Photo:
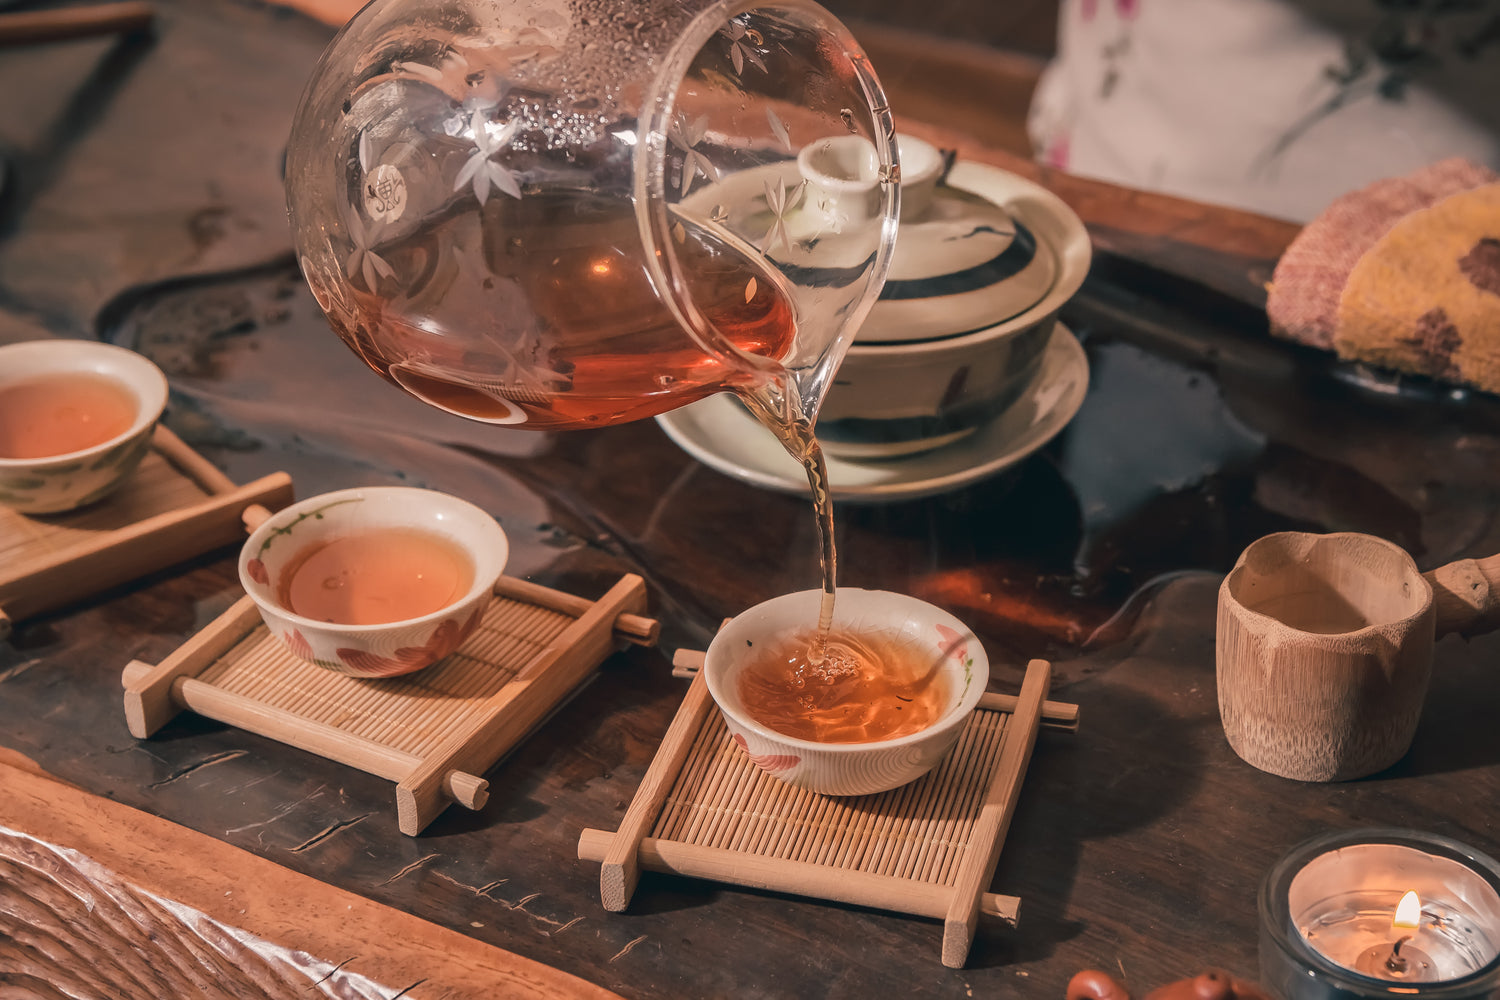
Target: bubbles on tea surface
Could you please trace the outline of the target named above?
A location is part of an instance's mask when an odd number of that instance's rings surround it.
[[[877,657],[853,637],[827,637],[821,634],[809,641],[808,647],[802,654],[803,659],[798,668],[799,677],[826,684],[855,677],[882,666]]]

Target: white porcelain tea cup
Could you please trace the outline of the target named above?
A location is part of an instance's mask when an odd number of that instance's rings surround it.
[[[892,739],[862,743],[821,743],[787,736],[757,722],[748,714],[739,694],[739,675],[749,662],[746,652],[771,639],[816,626],[822,591],[812,590],[784,595],[752,607],[727,623],[709,644],[703,667],[709,692],[722,713],[731,736],[754,763],[772,775],[795,786],[830,795],[860,795],[888,790],[918,779],[936,766],[953,746],[987,686],[990,666],[981,644],[969,628],[952,615],[917,598],[890,592],[841,587],[837,592],[833,630],[858,634],[892,632],[927,653],[946,675],[949,703],[934,723],[920,731]]]
[[[135,415],[127,429],[95,445],[68,453],[30,458],[0,458],[0,503],[26,514],[59,513],[99,501],[119,487],[136,468],[150,447],[153,432],[167,402],[168,384],[165,376],[151,361],[127,349],[93,341],[60,339],[21,342],[0,347],[0,391],[32,380],[70,374],[104,377],[122,389],[134,401]]]
[[[493,517],[468,502],[438,491],[401,487],[360,487],[310,497],[269,517],[256,528],[243,545],[239,561],[240,582],[258,607],[266,626],[294,654],[327,669],[357,677],[392,677],[417,671],[454,652],[477,628],[508,557],[508,538]],[[433,534],[456,545],[472,561],[472,583],[462,597],[424,616],[386,623],[355,625],[320,621],[298,614],[283,605],[278,593],[280,579],[303,552],[338,538],[389,529],[413,529]]]

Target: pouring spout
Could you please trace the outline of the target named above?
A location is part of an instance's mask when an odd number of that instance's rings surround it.
[[[800,369],[784,369],[773,378],[768,378],[735,387],[735,392],[761,423],[776,432],[778,427],[801,426],[809,431],[815,422],[826,393],[832,371],[837,368],[837,359],[824,356],[816,364]]]

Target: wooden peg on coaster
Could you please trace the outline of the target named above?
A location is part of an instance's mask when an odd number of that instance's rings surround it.
[[[503,575],[495,584],[494,593],[499,596],[546,608],[575,617],[585,614],[596,602],[568,593],[555,590],[524,580]],[[613,624],[615,638],[642,647],[652,647],[658,641],[660,626],[657,620],[632,612],[618,614]]]
[[[254,504],[245,508],[241,516],[242,522],[247,534],[251,533],[270,517],[272,512],[261,504]]]
[[[128,691],[134,686],[138,693],[149,692],[154,705],[156,692],[166,690],[172,715],[183,708],[211,718],[233,718],[241,728],[285,743],[289,743],[388,780],[403,781],[425,763],[421,757],[277,709],[240,694],[229,692],[194,677],[133,660],[124,670],[121,678]],[[449,799],[471,810],[481,810],[488,801],[489,792],[487,779],[452,768],[443,773],[438,782]],[[152,718],[170,718],[165,707]],[[127,693],[127,713],[130,717],[130,697]]]
[[[641,866],[641,846],[690,750],[694,735],[713,704],[707,689],[706,677],[700,673],[694,678],[687,695],[669,727],[661,745],[602,858],[600,881],[602,903],[607,910],[618,912],[626,909],[638,883]]]

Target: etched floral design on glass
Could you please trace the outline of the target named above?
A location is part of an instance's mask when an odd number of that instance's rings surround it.
[[[765,201],[771,215],[770,227],[759,248],[763,255],[769,255],[780,246],[789,252],[793,247],[793,242],[788,230],[788,216],[801,200],[805,189],[805,182],[799,183],[788,193],[784,178],[778,177],[774,185],[769,180],[765,182]]]
[[[472,186],[473,194],[482,207],[487,201],[491,187],[518,200],[522,195],[516,175],[500,163],[494,162],[493,157],[508,146],[519,125],[514,119],[492,132],[484,110],[475,108],[469,119],[469,127],[474,143],[474,150],[458,173],[453,186],[454,191],[459,191],[467,184]]]

